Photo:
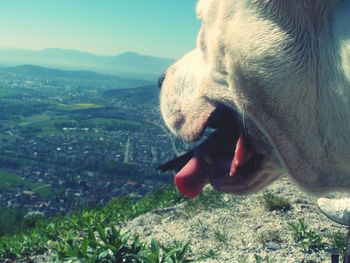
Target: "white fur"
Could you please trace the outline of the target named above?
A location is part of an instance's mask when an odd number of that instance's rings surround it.
[[[264,171],[250,178],[251,187],[235,184],[226,184],[217,188],[230,192],[250,192],[261,188],[285,171],[305,188],[311,191],[346,190],[350,189],[350,1],[344,0],[200,0],[197,7],[198,16],[203,22],[198,38],[196,49],[185,56],[168,69],[161,93],[161,108],[164,119],[170,129],[176,134],[188,140],[193,140],[199,137],[206,119],[218,103],[223,103],[238,110],[246,118],[253,137],[266,138],[273,150],[267,149],[269,174]]]

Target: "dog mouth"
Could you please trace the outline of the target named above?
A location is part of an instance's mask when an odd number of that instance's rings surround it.
[[[227,182],[230,184],[244,184],[251,179],[259,168],[265,156],[258,151],[253,139],[245,128],[242,118],[236,111],[226,106],[220,104],[215,109],[205,123],[202,133],[208,128],[214,129],[210,136],[198,146],[177,158],[173,159],[158,167],[161,172],[166,171],[173,170],[177,172],[174,179],[176,185],[180,192],[189,198],[193,198],[199,195],[206,184],[210,183],[215,187]]]

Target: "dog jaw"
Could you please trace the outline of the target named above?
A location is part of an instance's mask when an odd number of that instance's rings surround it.
[[[350,95],[350,48],[349,50],[350,24],[347,12],[341,10],[350,11],[350,5],[347,1],[338,11],[335,8],[335,2],[321,0],[289,1],[237,1],[223,0],[219,3],[212,0],[200,0],[200,16],[204,22],[198,38],[198,47],[170,68],[167,72],[161,93],[161,110],[166,123],[174,133],[189,141],[199,139],[206,121],[218,102],[235,109],[251,123],[246,129],[254,137],[264,137],[263,147],[272,148],[260,170],[246,177],[228,178],[212,176],[210,180],[215,187],[222,191],[241,194],[255,191],[268,184],[282,173],[288,173],[305,189],[315,192],[337,189],[348,189],[350,185],[350,126],[349,105]],[[289,12],[288,4],[294,4],[292,15],[283,12]],[[318,8],[311,8],[316,1]]]

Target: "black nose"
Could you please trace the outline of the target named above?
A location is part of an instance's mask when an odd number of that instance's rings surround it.
[[[158,82],[158,88],[161,89],[165,78],[165,73],[164,73],[159,77]]]

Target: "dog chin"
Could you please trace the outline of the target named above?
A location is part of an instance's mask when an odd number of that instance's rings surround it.
[[[237,172],[233,177],[221,176],[212,176],[209,180],[212,186],[217,190],[223,192],[230,193],[238,195],[245,195],[257,192],[265,187],[281,176],[284,172],[277,166],[269,161],[262,161],[259,165],[260,169],[250,172]]]

